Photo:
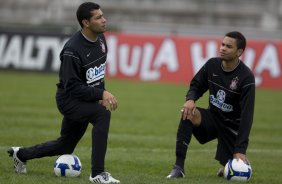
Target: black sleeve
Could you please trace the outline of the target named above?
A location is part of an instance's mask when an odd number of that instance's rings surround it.
[[[252,77],[252,78],[242,89],[242,94],[240,98],[241,104],[241,117],[240,124],[238,132],[238,135],[235,144],[235,148],[234,153],[239,153],[246,154],[246,152],[248,145],[249,139],[249,135],[251,130],[253,119],[254,110],[255,98],[255,86],[254,77]]]
[[[64,49],[62,52],[60,57],[61,61],[60,75],[63,82],[63,85],[66,93],[75,98],[77,98],[86,101],[94,101],[101,100],[102,98],[103,93],[104,89],[102,89],[94,87],[89,87],[83,79],[83,76],[81,62],[78,56],[75,52],[70,49]]]
[[[195,101],[199,99],[208,89],[208,79],[207,68],[207,64],[205,64],[197,73],[193,78],[190,84],[190,88],[187,93],[186,96],[186,101],[189,100],[193,100]]]

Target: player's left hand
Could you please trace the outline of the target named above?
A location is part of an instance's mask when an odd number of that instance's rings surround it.
[[[233,153],[233,158],[238,160],[239,159],[243,160],[245,163],[250,164],[248,159],[247,158],[245,154],[239,153],[235,153],[234,155]]]

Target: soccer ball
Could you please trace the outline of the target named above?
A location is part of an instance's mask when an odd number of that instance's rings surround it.
[[[70,154],[67,154],[59,156],[55,162],[54,167],[54,171],[56,176],[74,177],[78,177],[81,173],[82,165],[79,159],[76,155]]]
[[[239,160],[235,159],[230,159],[226,164],[224,170],[224,176],[227,180],[238,181],[246,181],[250,180],[252,172],[251,166],[240,159]]]

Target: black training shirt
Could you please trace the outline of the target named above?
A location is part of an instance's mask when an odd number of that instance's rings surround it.
[[[194,77],[190,84],[190,88],[186,96],[186,99],[196,100],[200,97],[209,89],[209,108],[221,122],[217,122],[222,124],[231,132],[236,135],[235,148],[234,153],[241,153],[245,154],[248,144],[248,140],[253,120],[255,93],[255,80],[252,72],[241,60],[239,64],[233,71],[224,71],[222,67],[222,60],[219,58],[210,58]]]
[[[85,38],[81,31],[79,31],[73,35],[65,45],[63,49],[60,54],[61,64],[59,74],[59,84],[57,84],[58,88],[59,88],[58,93],[64,93],[59,95],[64,95],[73,98],[75,98],[86,101],[94,101],[101,100],[103,95],[104,87],[105,67],[107,56],[107,47],[105,38],[103,34],[100,34],[95,42],[92,42]]]

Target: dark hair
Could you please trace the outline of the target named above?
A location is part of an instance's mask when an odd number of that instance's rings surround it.
[[[246,39],[243,35],[243,34],[237,31],[231,31],[233,32],[226,33],[226,35],[224,36],[230,37],[236,39],[237,44],[237,48],[239,49],[243,49],[244,52],[246,45]]]
[[[82,21],[86,19],[87,20],[89,20],[92,16],[91,11],[100,9],[100,5],[97,4],[92,2],[84,2],[86,3],[82,3],[78,8],[76,13],[77,17],[77,19],[81,27],[83,27],[83,25]]]

